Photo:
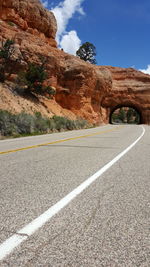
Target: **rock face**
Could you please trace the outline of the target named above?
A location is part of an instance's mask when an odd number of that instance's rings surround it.
[[[126,106],[135,108],[140,113],[141,119],[141,123],[143,123],[150,124],[150,75],[147,75],[141,72],[131,68],[125,69],[126,68],[108,67],[106,68],[111,72],[113,84],[112,82],[112,88],[107,95],[103,100],[101,103],[102,106],[107,109],[107,120],[109,120],[111,114],[117,107]]]
[[[56,48],[55,36],[56,32],[56,21],[52,13],[44,9],[38,0],[1,0],[0,5],[0,42],[4,41],[9,38],[15,40],[14,49],[15,48],[12,81],[18,71],[26,68],[27,62],[32,62],[39,63],[41,56],[46,58],[47,64],[48,79],[45,83],[56,88],[56,95],[53,99],[39,98],[38,105],[33,105],[29,99],[20,98],[14,94],[12,89],[10,94],[9,86],[1,87],[1,95],[0,108],[6,109],[13,112],[19,112],[23,110],[26,112],[32,112],[39,111],[43,114],[49,116],[55,114],[69,117],[74,119],[79,117],[84,118],[91,122],[99,124],[104,123],[108,123],[111,113],[116,107],[124,105],[132,106],[137,108],[141,114],[142,123],[150,123],[150,76],[142,73],[133,69],[126,69],[109,67],[95,66],[85,62],[74,56],[69,55]],[[14,60],[19,57],[19,61]],[[8,94],[5,93],[9,90]]]
[[[47,11],[49,10],[44,9],[39,0],[1,0],[0,5],[0,17],[1,19],[10,23],[14,23],[21,29],[28,32],[35,34],[40,34],[41,37],[46,37],[47,41],[49,41],[52,45],[56,47],[56,42],[54,41],[56,33],[57,27],[56,20],[52,12]]]

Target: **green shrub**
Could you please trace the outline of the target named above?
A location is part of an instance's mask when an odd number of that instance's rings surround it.
[[[16,24],[11,21],[7,21],[8,25],[12,26],[12,27],[16,26],[14,25]]]
[[[90,127],[90,126],[86,120],[81,119],[75,120],[71,120],[67,118],[59,116],[55,116],[57,115],[53,116],[53,119],[55,123],[55,126],[58,131],[63,130],[67,130],[80,129]]]
[[[28,69],[26,73],[25,74],[25,78],[27,82],[28,88],[31,90],[35,90],[37,92],[41,92],[42,90],[42,84],[47,77],[47,74],[44,68],[43,63],[42,65],[38,65],[33,63],[31,65],[31,62],[28,66]]]
[[[55,123],[56,130],[61,131],[59,130],[66,129],[66,118],[58,116],[54,115],[56,116],[53,116],[53,119]]]
[[[0,110],[0,134],[3,136],[16,136],[27,135],[40,134],[52,132],[57,131],[67,130],[80,129],[89,127],[89,124],[84,120],[74,120],[74,121],[64,117],[58,116],[56,116],[56,115],[51,118],[42,117],[41,113],[37,112],[33,115],[32,115],[22,112],[19,114],[12,114],[9,112],[4,110]]]
[[[0,50],[0,58],[7,60],[9,60],[14,50],[12,48],[13,43],[14,45],[14,41],[9,39],[7,39],[5,43],[2,44],[2,48]]]
[[[49,86],[44,86],[43,84],[44,82],[47,78],[47,73],[45,69],[45,62],[43,59],[41,65],[30,63],[28,64],[28,68],[26,72],[22,72],[18,74],[18,83],[20,86],[20,88],[24,88],[24,91],[32,93],[40,94],[44,94],[55,95],[55,91],[53,87]]]
[[[55,95],[56,93],[56,92],[53,87],[49,86],[45,86],[47,87],[43,87],[43,91],[46,93],[47,93],[51,95]]]
[[[45,118],[43,118],[40,112],[36,112],[35,115],[35,131],[38,133],[44,133],[48,132],[49,128],[49,124],[48,123],[49,119]]]
[[[79,119],[75,121],[76,129],[83,129],[88,127],[89,129],[91,126],[86,120],[82,119]]]
[[[34,133],[35,129],[35,121],[33,116],[29,114],[22,112],[22,113],[15,115],[15,123],[17,127],[17,133],[20,134],[30,134]]]
[[[54,115],[56,116],[53,116],[53,122],[54,120],[56,130],[60,131],[63,130],[71,130],[76,129],[76,125],[75,121],[73,121],[69,119],[64,117],[58,116]]]
[[[7,78],[6,73],[8,73],[8,77],[12,72],[11,64],[10,63],[12,62],[11,57],[12,56],[14,52],[14,48],[13,47],[14,41],[9,39],[7,39],[5,43],[2,43],[2,47],[0,49],[0,64],[1,62],[0,71],[0,82],[4,82],[6,79]]]
[[[17,125],[15,123],[15,119],[14,121],[15,116],[7,111],[3,110],[0,110],[0,131],[1,135],[6,136],[10,136],[16,134],[17,130]]]
[[[66,128],[67,130],[71,130],[76,129],[76,126],[75,121],[74,121],[67,119],[66,124]]]

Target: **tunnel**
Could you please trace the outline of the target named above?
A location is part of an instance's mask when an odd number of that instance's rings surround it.
[[[142,115],[140,111],[137,107],[130,105],[117,105],[110,110],[109,121],[110,124],[142,124]]]

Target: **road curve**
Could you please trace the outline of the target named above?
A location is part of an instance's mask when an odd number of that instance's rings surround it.
[[[118,126],[108,125],[103,127],[41,136],[29,137],[0,141],[0,238],[0,257],[2,266],[150,266],[148,241],[149,200],[150,166],[149,162],[150,134],[150,126],[142,126],[130,125]],[[44,214],[59,203],[67,200],[68,202],[45,220],[37,227],[37,221],[43,220]],[[24,231],[32,222],[35,226],[35,219],[36,225],[34,232],[30,226],[30,231]],[[73,192],[73,198],[68,201],[69,192]],[[76,193],[85,183],[89,185]],[[90,177],[96,177],[91,182],[87,182]],[[16,240],[20,240],[17,245]]]

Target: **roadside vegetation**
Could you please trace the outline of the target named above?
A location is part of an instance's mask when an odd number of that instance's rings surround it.
[[[3,83],[8,80],[9,81],[10,76],[14,73],[15,81],[14,79],[15,87],[14,91],[21,95],[25,97],[32,96],[37,98],[38,95],[42,95],[51,98],[56,94],[56,89],[48,84],[47,83],[48,74],[47,69],[47,61],[46,57],[39,57],[38,63],[28,62],[24,67],[20,68],[20,63],[22,60],[22,55],[16,55],[15,50],[15,44],[14,40],[8,39],[1,44],[0,51],[0,82]],[[19,114],[13,114],[5,110],[0,110],[0,137],[16,137],[29,135],[44,134],[54,132],[70,130],[77,129],[82,129],[92,127],[86,120],[82,119],[75,120],[71,120],[65,117],[55,116],[51,118],[44,117],[38,112],[32,115],[23,112]]]
[[[9,112],[4,110],[0,110],[0,134],[1,136],[10,137],[8,136],[14,137],[43,134],[62,131],[78,129],[83,129],[93,127],[85,120],[81,119],[75,120],[71,120],[65,117],[57,116],[56,115],[51,118],[43,117],[40,112],[37,112],[33,115],[28,114],[23,112],[19,114],[13,114]]]

